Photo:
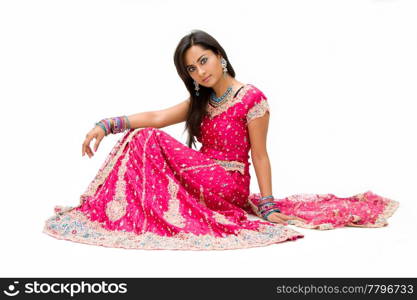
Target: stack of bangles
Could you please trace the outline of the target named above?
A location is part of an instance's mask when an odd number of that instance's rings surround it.
[[[271,196],[262,197],[257,205],[259,213],[263,219],[267,220],[268,222],[268,216],[274,212],[281,212],[279,209],[274,207],[275,206],[275,202],[268,199],[274,199],[274,198],[271,194]]]
[[[121,117],[106,118],[94,124],[101,127],[104,131],[106,136],[110,133],[114,134],[119,133],[131,128],[131,126],[127,116],[119,116]]]

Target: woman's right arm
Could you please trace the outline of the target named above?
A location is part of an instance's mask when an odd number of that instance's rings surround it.
[[[188,99],[180,103],[168,108],[161,110],[156,111],[142,112],[132,115],[128,116],[129,121],[132,129],[139,128],[150,127],[161,128],[176,124],[182,122],[186,121],[187,115],[190,105],[190,100]]]
[[[179,123],[185,121],[187,116],[190,104],[189,97],[188,99],[176,105],[162,110],[156,111],[143,112],[128,116],[129,121],[132,129],[139,128],[151,127],[160,128]],[[104,130],[100,126],[96,125],[87,135],[82,145],[82,156],[86,154],[91,158],[94,154],[90,147],[90,143],[92,139],[96,139],[94,147],[94,151],[97,151],[98,147],[105,135]]]

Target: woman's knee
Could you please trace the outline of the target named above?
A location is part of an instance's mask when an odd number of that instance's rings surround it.
[[[145,134],[151,134],[151,132],[155,132],[159,131],[159,129],[154,127],[146,127],[142,128],[135,129],[137,130],[136,135]]]
[[[136,132],[134,133],[132,138],[135,139],[141,139],[139,140],[145,139],[152,136],[152,137],[156,137],[160,135],[164,132],[163,131],[157,128],[153,127],[143,127],[145,128],[140,128],[136,129]]]

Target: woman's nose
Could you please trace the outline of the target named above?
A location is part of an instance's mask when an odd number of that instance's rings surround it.
[[[202,78],[203,79],[206,73],[204,69],[200,68],[198,69],[198,73],[201,79]]]

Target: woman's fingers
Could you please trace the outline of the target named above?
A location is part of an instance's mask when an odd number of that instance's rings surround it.
[[[90,158],[94,155],[90,147],[91,146],[87,146],[87,152]]]
[[[277,214],[279,213],[273,213],[268,216],[268,220],[272,222],[281,224],[286,225],[288,224]]]
[[[102,142],[100,141],[104,138],[102,137],[100,138],[96,138],[96,141],[94,147],[94,151],[96,152],[100,143]]]
[[[286,221],[291,220],[298,220],[304,222],[305,222],[307,221],[299,217],[293,216],[292,215],[290,216],[282,214],[279,216]]]
[[[86,152],[87,148],[87,139],[83,142],[82,147],[82,156],[84,156]]]
[[[287,225],[288,225],[287,221],[292,220],[296,220],[307,223],[307,221],[306,220],[296,216],[289,216],[281,213],[273,212],[275,213],[271,213],[268,217],[268,221],[280,224]]]
[[[93,157],[93,153],[90,147],[90,142],[93,138],[94,136],[87,134],[86,138],[83,144],[83,157],[86,152],[90,159],[92,155]]]
[[[83,145],[83,157],[86,153],[90,158],[92,156],[92,152],[90,146],[88,145]]]
[[[101,127],[97,126],[91,130],[87,135],[82,147],[82,155],[84,156],[85,152],[89,155],[90,159],[94,154],[90,147],[90,143],[93,138],[96,140],[94,147],[94,152],[96,152],[101,142],[105,135],[103,130]]]
[[[286,221],[293,220],[297,220],[302,222],[307,223],[307,221],[299,217],[294,216],[290,216],[280,213],[276,213],[274,212],[268,216],[268,220],[271,222],[277,223],[279,224],[288,225],[288,222]]]

